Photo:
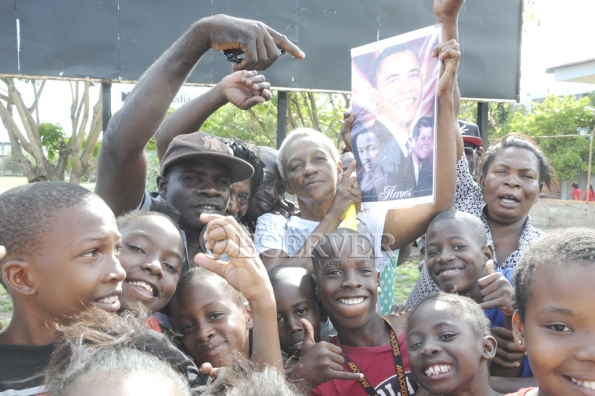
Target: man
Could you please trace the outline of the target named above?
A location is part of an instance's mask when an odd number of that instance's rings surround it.
[[[200,236],[204,227],[199,218],[201,213],[211,213],[224,214],[229,200],[232,181],[246,179],[252,175],[251,165],[246,166],[242,160],[235,159],[230,149],[213,136],[201,132],[175,138],[162,159],[158,181],[159,197],[147,195],[144,190],[147,171],[147,161],[144,151],[144,147],[157,130],[178,90],[199,60],[209,49],[222,50],[240,49],[245,52],[245,60],[233,66],[234,70],[250,69],[263,70],[275,62],[283,50],[300,59],[304,58],[304,54],[284,36],[260,22],[235,18],[223,15],[215,15],[197,21],[142,75],[120,111],[116,113],[110,122],[106,131],[99,157],[96,191],[117,215],[136,208],[149,209],[153,200],[165,199],[171,203],[181,212],[180,227],[184,231],[188,258],[206,250]],[[240,98],[239,103],[244,102],[246,98]],[[254,100],[252,104],[265,100]]]
[[[370,129],[372,131],[389,131],[395,139],[385,149],[384,157],[381,161],[384,165],[384,169],[397,174],[397,190],[414,192],[415,186],[415,174],[411,157],[413,150],[413,140],[411,134],[412,124],[416,117],[421,102],[423,87],[423,77],[419,60],[413,50],[406,45],[397,45],[384,50],[376,60],[371,74],[372,96],[377,105],[377,114],[376,121]],[[402,198],[408,198],[413,195],[404,194]]]
[[[434,119],[430,117],[422,117],[417,123],[412,133],[414,148],[412,154],[414,174],[415,174],[415,183],[414,196],[416,197],[432,195],[433,186],[433,160],[434,138]]]
[[[476,167],[478,158],[483,154],[482,141],[479,130],[478,125],[466,121],[458,120],[460,132],[463,139],[465,155],[469,165],[469,171],[473,177],[474,181],[477,182]]]

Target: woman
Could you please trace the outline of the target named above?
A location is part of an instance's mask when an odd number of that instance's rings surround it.
[[[353,162],[344,174],[335,145],[325,136],[315,130],[299,129],[289,134],[280,149],[278,161],[280,173],[286,183],[287,191],[297,197],[301,213],[300,217],[292,216],[288,219],[270,214],[262,215],[258,221],[255,238],[257,250],[268,269],[281,264],[302,266],[312,272],[311,250],[321,236],[339,227],[350,205],[355,204],[358,208],[362,200],[362,192],[356,179],[350,177],[355,168]],[[440,127],[437,138],[441,149],[437,156],[437,190],[441,191],[434,204],[401,209],[365,211],[358,212],[358,229],[372,237],[377,269],[382,273],[389,255],[381,251],[393,251],[412,242],[424,232],[434,215],[451,207],[454,194],[457,133],[453,95],[455,85],[455,74],[460,57],[458,44],[450,42],[441,46],[440,57],[444,60],[445,70],[438,83],[438,123]],[[394,287],[384,287],[381,282],[382,293],[378,304],[391,304],[394,297]]]
[[[495,253],[494,262],[497,269],[515,268],[522,252],[531,241],[541,236],[543,232],[531,226],[529,213],[533,205],[537,200],[544,186],[550,191],[555,187],[555,173],[549,161],[535,143],[528,138],[517,134],[509,134],[488,148],[487,152],[483,154],[478,165],[479,171],[479,184],[474,183],[465,158],[461,158],[457,165],[457,185],[454,205],[454,209],[472,214],[480,218],[485,225],[489,243],[493,245]],[[431,280],[424,265],[419,281],[407,300],[406,305],[415,305],[428,296],[440,291]]]
[[[595,192],[593,189],[593,185],[591,184],[590,183],[587,190],[584,194],[583,199],[585,201],[594,202],[595,200]]]

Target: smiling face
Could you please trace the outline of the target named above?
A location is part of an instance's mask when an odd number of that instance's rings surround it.
[[[487,360],[493,358],[496,348],[495,340],[490,337],[483,337],[474,330],[468,318],[455,317],[451,311],[451,307],[446,302],[433,300],[425,303],[417,309],[409,319],[407,338],[411,371],[418,383],[433,394],[446,395],[455,395],[464,394],[465,390],[476,388],[475,384],[482,376],[487,385],[488,378]]]
[[[323,309],[329,316],[333,324],[338,331],[363,327],[368,324],[376,314],[376,305],[378,296],[379,278],[372,255],[373,250],[368,240],[359,234],[343,234],[344,240],[339,236],[334,236],[335,240],[333,244],[342,247],[341,252],[334,252],[327,246],[325,250],[329,257],[319,265],[315,265],[316,285],[316,292]],[[359,254],[363,248],[368,254]]]
[[[382,63],[377,73],[376,79],[377,83],[374,97],[377,103],[377,113],[389,119],[406,130],[410,131],[412,121],[414,120],[420,104],[423,86],[423,78],[418,58],[412,51],[407,50],[403,52],[398,53],[388,56]]]
[[[526,349],[533,374],[539,385],[539,396],[568,395],[593,395],[595,387],[595,314],[593,308],[595,297],[595,272],[592,264],[568,262],[557,266],[543,265],[532,275],[531,296],[527,299],[524,323],[520,321],[516,313],[514,319],[515,342],[521,340]]]
[[[357,144],[359,156],[361,162],[364,168],[368,172],[373,172],[376,166],[377,159],[382,149],[380,142],[374,133],[368,132],[359,134],[357,138]]]
[[[139,303],[152,313],[159,311],[168,303],[175,291],[182,267],[184,250],[182,238],[180,233],[169,220],[157,215],[150,215],[134,219],[121,229],[123,245],[120,257],[121,264],[126,272],[126,277],[120,299],[122,310],[138,309]]]
[[[231,349],[241,352],[247,359],[249,346],[248,337],[248,331],[251,326],[250,312],[236,304],[229,295],[222,293],[219,286],[205,282],[199,282],[188,285],[176,299],[173,309],[174,313],[174,318],[183,337],[183,341],[186,352],[191,356],[199,368],[202,363],[209,362],[215,367],[228,366],[233,355]]]
[[[539,181],[539,162],[535,155],[528,150],[519,148],[509,147],[500,152],[490,165],[486,175],[482,175],[480,181],[483,191],[483,198],[487,205],[487,214],[490,219],[499,223],[508,224],[525,220],[531,208],[538,198],[543,185]]]
[[[287,150],[288,154],[286,164],[283,164],[286,172],[288,191],[297,196],[300,201],[307,202],[315,202],[319,203],[322,200],[328,200],[333,198],[336,191],[336,187],[338,178],[342,173],[341,163],[335,163],[331,155],[326,148],[309,138],[299,138],[291,142]]]
[[[207,213],[224,214],[228,204],[231,191],[231,170],[227,166],[220,162],[208,159],[191,159],[176,162],[168,167],[167,176],[158,178],[159,190],[161,195],[169,201],[180,213],[180,226],[185,230],[191,232],[197,232],[201,230],[204,224],[200,221],[200,213]]]
[[[121,292],[125,274],[118,259],[121,246],[121,240],[113,213],[101,198],[91,197],[88,202],[56,212],[52,232],[46,234],[39,257],[32,259],[31,274],[36,291],[35,296],[37,309],[52,320],[71,316],[92,306],[115,312],[120,308],[118,297]]]
[[[314,293],[312,282],[304,277],[311,275],[306,275],[299,279],[289,279],[277,281],[273,284],[273,288],[277,305],[277,317],[280,341],[282,351],[291,356],[299,357],[303,346],[304,335],[304,329],[300,319],[307,319],[313,327],[314,331],[314,337],[316,342],[320,342],[320,331],[319,312]]]
[[[433,135],[433,128],[429,127],[425,127],[421,126],[419,129],[419,134],[415,142],[413,153],[418,161],[419,162],[422,160],[432,157],[433,151],[434,140]]]
[[[446,219],[432,224],[428,229],[426,237],[426,265],[431,278],[441,290],[449,293],[454,292],[464,295],[470,295],[473,299],[481,298],[481,288],[477,282],[481,277],[486,276],[485,262],[491,258],[491,247],[482,245],[470,226],[455,219]]]
[[[248,209],[249,201],[251,193],[251,182],[252,178],[248,179],[243,181],[237,182],[232,184],[232,188],[229,203],[226,210],[225,215],[228,216],[232,216],[238,223],[245,214]]]

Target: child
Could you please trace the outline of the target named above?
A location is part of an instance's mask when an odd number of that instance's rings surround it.
[[[205,234],[206,248],[213,252],[212,258],[200,253],[195,258],[196,264],[205,268],[192,270],[183,276],[174,297],[172,307],[174,318],[182,335],[185,348],[199,366],[207,362],[216,367],[230,364],[229,358],[234,355],[227,352],[232,348],[248,358],[250,346],[248,329],[253,329],[252,361],[260,365],[271,365],[283,371],[276,320],[276,307],[273,290],[264,267],[257,254],[250,238],[243,233],[234,219],[230,217],[202,214],[200,218],[207,226]],[[228,255],[230,262],[225,262],[218,260],[224,254]]]
[[[431,278],[442,291],[452,293],[469,296],[484,308],[493,326],[503,326],[505,316],[511,317],[513,313],[512,287],[506,278],[502,273],[488,273],[493,271],[488,264],[492,265],[493,247],[487,243],[487,237],[484,225],[477,217],[461,212],[450,210],[441,213],[434,218],[428,228],[426,238],[426,265]]]
[[[530,245],[523,255],[517,267],[515,274],[516,311],[513,318],[513,329],[515,342],[525,346],[535,378],[539,384],[538,388],[522,390],[514,394],[519,396],[592,395],[595,388],[595,312],[592,307],[595,297],[595,232],[591,229],[568,228],[551,231],[542,239]]]
[[[492,260],[493,250],[492,246],[487,244],[487,237],[484,225],[478,218],[472,215],[452,210],[441,213],[433,219],[428,228],[426,243],[427,270],[431,278],[442,291],[468,296],[480,305],[494,328],[512,329],[513,299],[512,301],[513,289],[505,275],[512,277],[512,268],[494,273]],[[491,369],[494,389],[504,393],[534,383],[529,379],[532,375],[528,361],[521,356],[515,363],[515,367],[510,368],[492,364]],[[508,377],[518,377],[513,379]]]
[[[495,356],[497,343],[490,331],[490,324],[479,305],[469,298],[452,294],[440,293],[425,300],[416,306],[410,314],[407,329],[407,338],[411,371],[420,386],[436,395],[453,396],[465,395],[490,396],[501,395],[490,388],[489,379],[488,362]]]
[[[314,342],[320,342],[320,314],[314,291],[314,280],[307,270],[301,267],[281,266],[274,268],[268,272],[275,295],[277,307],[277,319],[281,349],[286,356],[289,364],[293,365],[299,359],[301,351],[304,345],[305,333],[301,319],[307,320],[313,328]]]
[[[46,374],[47,392],[51,395],[108,395],[140,393],[144,395],[190,395],[189,386],[195,387],[206,383],[206,376],[200,374],[190,359],[180,351],[165,337],[145,327],[141,321],[129,312],[115,315],[93,308],[76,316],[76,322],[68,326],[58,326],[59,331],[63,334],[63,341],[57,345]]]
[[[82,187],[68,183],[52,182],[30,184],[14,188],[0,195],[0,245],[6,246],[6,256],[0,262],[0,279],[10,294],[14,308],[11,322],[0,334],[0,393],[31,395],[42,393],[44,389],[42,384],[43,372],[48,363],[53,350],[53,343],[59,340],[60,334],[48,325],[53,322],[68,324],[72,316],[93,306],[112,312],[120,308],[118,297],[121,292],[125,273],[118,260],[121,242],[114,215],[101,198]]]
[[[131,310],[146,309],[149,314],[154,314],[165,307],[175,292],[184,261],[184,246],[182,236],[177,223],[168,216],[157,212],[147,212],[135,210],[117,218],[118,228],[122,235],[122,249],[120,255],[120,262],[126,273],[126,277],[120,298],[121,308],[125,310]],[[149,326],[155,330],[160,331],[159,323],[155,317],[151,316],[148,320]]]
[[[181,279],[173,301],[172,308],[175,321],[182,337],[185,350],[194,360],[195,364],[200,367],[204,363],[210,363],[215,367],[230,366],[233,355],[230,350],[240,351],[245,357],[249,357],[249,331],[252,327],[251,311],[245,298],[220,276],[203,268],[194,268],[184,275]]]
[[[372,245],[366,237],[350,229],[338,229],[325,235],[316,245],[312,252],[312,259],[316,283],[316,294],[320,301],[323,309],[329,316],[338,334],[331,341],[341,348],[343,359],[334,363],[338,366],[342,364],[344,371],[361,374],[358,381],[334,379],[323,383],[314,388],[312,394],[317,395],[342,394],[346,395],[389,394],[414,395],[417,391],[418,387],[409,370],[405,329],[405,317],[390,317],[388,321],[378,313],[376,307],[379,290],[379,278],[374,261],[374,254]]]

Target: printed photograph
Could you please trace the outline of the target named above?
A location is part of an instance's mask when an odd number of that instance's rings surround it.
[[[352,49],[352,103],[356,118],[351,135],[353,151],[357,164],[357,178],[363,194],[363,208],[387,207],[391,208],[433,203],[435,196],[434,186],[436,139],[436,92],[440,69],[440,61],[431,55],[433,48],[441,42],[442,25],[435,25]]]

